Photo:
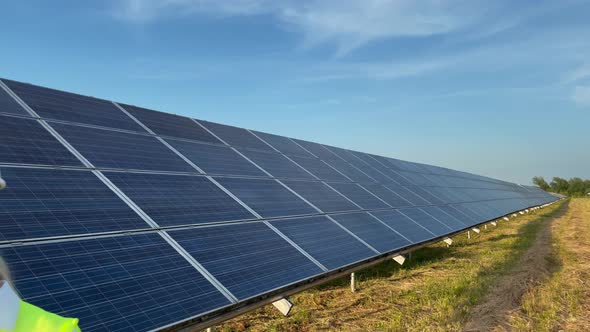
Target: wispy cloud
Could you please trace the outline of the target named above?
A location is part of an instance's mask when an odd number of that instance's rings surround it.
[[[590,79],[590,62],[579,67],[572,71],[567,73],[564,77],[562,81],[563,84],[578,82],[586,79]]]
[[[573,93],[572,97],[573,99],[576,103],[577,104],[581,106],[590,106],[590,86],[576,86]]]
[[[145,24],[158,19],[174,16],[205,15],[223,17],[268,14],[274,16],[282,27],[303,35],[303,47],[313,47],[324,44],[333,44],[336,48],[337,55],[344,55],[358,48],[374,41],[399,37],[422,37],[448,33],[460,30],[481,21],[493,8],[502,7],[499,1],[493,4],[480,0],[425,0],[421,1],[409,0],[289,0],[282,1],[268,0],[234,0],[230,1],[208,0],[125,0],[117,2],[113,9],[113,16],[128,21]],[[498,26],[489,26],[494,32]]]

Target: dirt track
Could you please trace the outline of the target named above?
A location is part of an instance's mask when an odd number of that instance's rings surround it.
[[[552,239],[552,229],[551,225],[554,220],[562,217],[568,209],[567,203],[563,205],[559,214],[553,218],[542,221],[544,224],[534,243],[523,255],[519,260],[515,269],[498,280],[497,284],[490,289],[483,302],[475,306],[471,312],[471,319],[466,323],[464,331],[503,331],[510,330],[508,323],[508,317],[512,312],[519,310],[522,296],[531,288],[534,287],[549,277],[551,273],[551,267],[547,260],[551,253]]]

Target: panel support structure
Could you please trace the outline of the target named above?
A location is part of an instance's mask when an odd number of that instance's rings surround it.
[[[482,231],[478,228],[474,227],[474,228],[471,229],[476,233],[478,234]]]
[[[273,306],[278,310],[285,316],[288,316],[293,306],[292,302],[290,302],[288,298],[283,298],[279,300],[274,302],[273,301]]]
[[[493,220],[490,224],[493,226],[497,226],[497,223],[494,221]]]
[[[503,217],[503,220],[507,221],[511,220],[507,217]]]
[[[405,256],[401,255],[396,255],[398,256],[393,257],[393,260],[399,264],[399,265],[403,265],[406,259]]]
[[[355,274],[354,272],[350,274],[350,284],[351,292],[355,292],[356,290],[356,281]]]
[[[447,237],[448,238],[444,238],[443,241],[447,246],[448,248],[451,244],[452,246],[453,241],[452,239]]]

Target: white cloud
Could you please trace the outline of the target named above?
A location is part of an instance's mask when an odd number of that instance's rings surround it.
[[[337,49],[337,54],[342,55],[373,41],[396,37],[421,37],[447,33],[462,29],[483,19],[489,14],[491,5],[481,0],[474,1],[458,0],[425,0],[421,1],[409,0],[288,0],[282,1],[270,0],[127,0],[117,3],[112,14],[117,18],[139,23],[147,23],[161,18],[192,15],[206,15],[224,17],[270,14],[286,29],[298,32],[303,35],[305,48],[327,43],[335,45]],[[493,7],[502,7],[494,3]]]
[[[583,106],[590,106],[590,86],[576,86],[573,93],[572,97],[576,104]]]
[[[570,72],[566,74],[563,80],[563,83],[571,83],[576,82],[590,78],[590,63],[581,66]]]

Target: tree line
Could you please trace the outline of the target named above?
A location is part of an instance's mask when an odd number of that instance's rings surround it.
[[[558,177],[554,177],[549,184],[543,177],[539,176],[535,176],[533,179],[533,183],[538,186],[543,190],[561,194],[573,197],[578,197],[587,196],[590,192],[590,180],[586,179],[586,180],[576,177],[568,179]]]

